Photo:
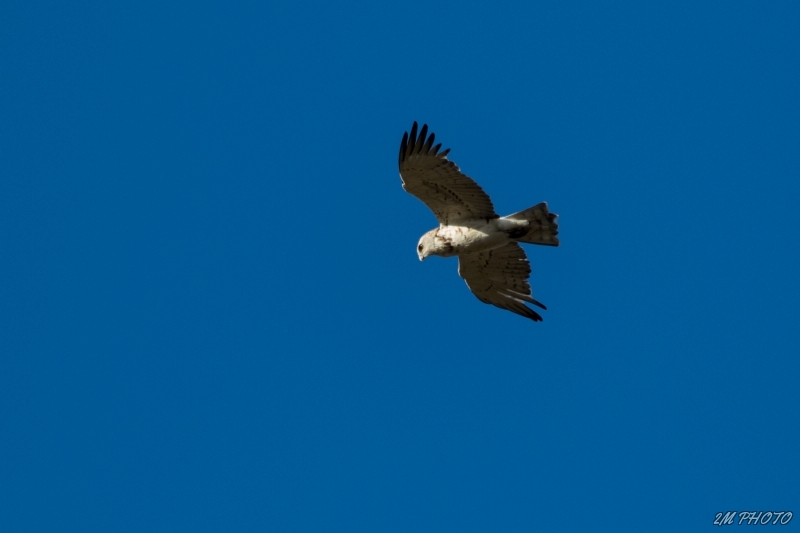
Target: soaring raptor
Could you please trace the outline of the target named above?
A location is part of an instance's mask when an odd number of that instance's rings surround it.
[[[432,210],[440,225],[422,236],[416,249],[421,261],[432,254],[444,257],[459,256],[459,274],[479,300],[513,312],[536,321],[541,321],[542,317],[524,303],[529,303],[546,310],[544,305],[533,298],[528,279],[532,269],[519,242],[553,246],[559,246],[557,215],[549,212],[546,201],[506,217],[498,217],[489,197],[476,182],[461,172],[455,164],[447,159],[450,148],[440,152],[441,144],[433,145],[435,136],[425,124],[419,131],[415,121],[410,131],[403,134],[399,154],[399,170],[404,190],[417,197]]]

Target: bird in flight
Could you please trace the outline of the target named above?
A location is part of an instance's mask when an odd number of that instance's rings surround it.
[[[459,256],[459,273],[478,300],[513,312],[535,321],[541,321],[542,317],[524,303],[529,303],[546,310],[544,305],[533,298],[528,280],[531,270],[527,257],[519,243],[559,246],[557,215],[549,212],[547,203],[543,202],[517,213],[503,217],[497,216],[490,198],[476,182],[461,172],[457,165],[447,158],[450,148],[439,152],[441,144],[433,145],[435,137],[424,124],[418,133],[418,124],[414,122],[410,132],[404,133],[399,151],[399,169],[403,189],[419,199],[432,210],[439,223],[439,227],[429,231],[421,237],[417,246],[417,253],[420,261],[431,255],[446,257]]]

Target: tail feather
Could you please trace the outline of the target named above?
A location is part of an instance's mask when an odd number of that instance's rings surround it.
[[[529,222],[528,231],[521,236],[515,239],[519,242],[555,246],[560,244],[558,237],[558,224],[555,222],[558,215],[549,212],[546,201],[534,206],[503,218],[516,221],[525,221]]]

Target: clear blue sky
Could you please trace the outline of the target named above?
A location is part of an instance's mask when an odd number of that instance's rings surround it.
[[[41,2],[6,0],[0,7],[0,525],[2,531],[398,531],[707,531],[719,511],[800,511],[800,312],[800,8],[796,2],[492,2],[383,2]],[[397,173],[398,142],[414,120],[428,123],[459,166],[490,193],[500,214],[508,214],[545,200],[561,219],[561,248],[529,247],[534,295],[549,307],[539,324],[481,303],[466,289],[453,258],[418,261],[414,246],[437,222],[422,203],[402,191]]]

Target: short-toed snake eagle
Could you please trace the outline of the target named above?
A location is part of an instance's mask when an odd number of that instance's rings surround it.
[[[441,226],[424,234],[419,241],[417,251],[420,261],[433,254],[444,257],[459,256],[459,273],[470,289],[481,301],[513,312],[536,321],[541,321],[542,317],[524,303],[530,303],[545,309],[544,305],[533,298],[528,280],[531,270],[525,253],[518,242],[558,246],[556,214],[550,213],[545,202],[505,217],[498,216],[489,197],[476,182],[461,172],[455,164],[447,159],[449,149],[439,152],[442,143],[433,146],[435,135],[424,125],[419,131],[415,121],[410,131],[403,134],[399,154],[399,168],[404,190],[417,197],[431,209]]]

